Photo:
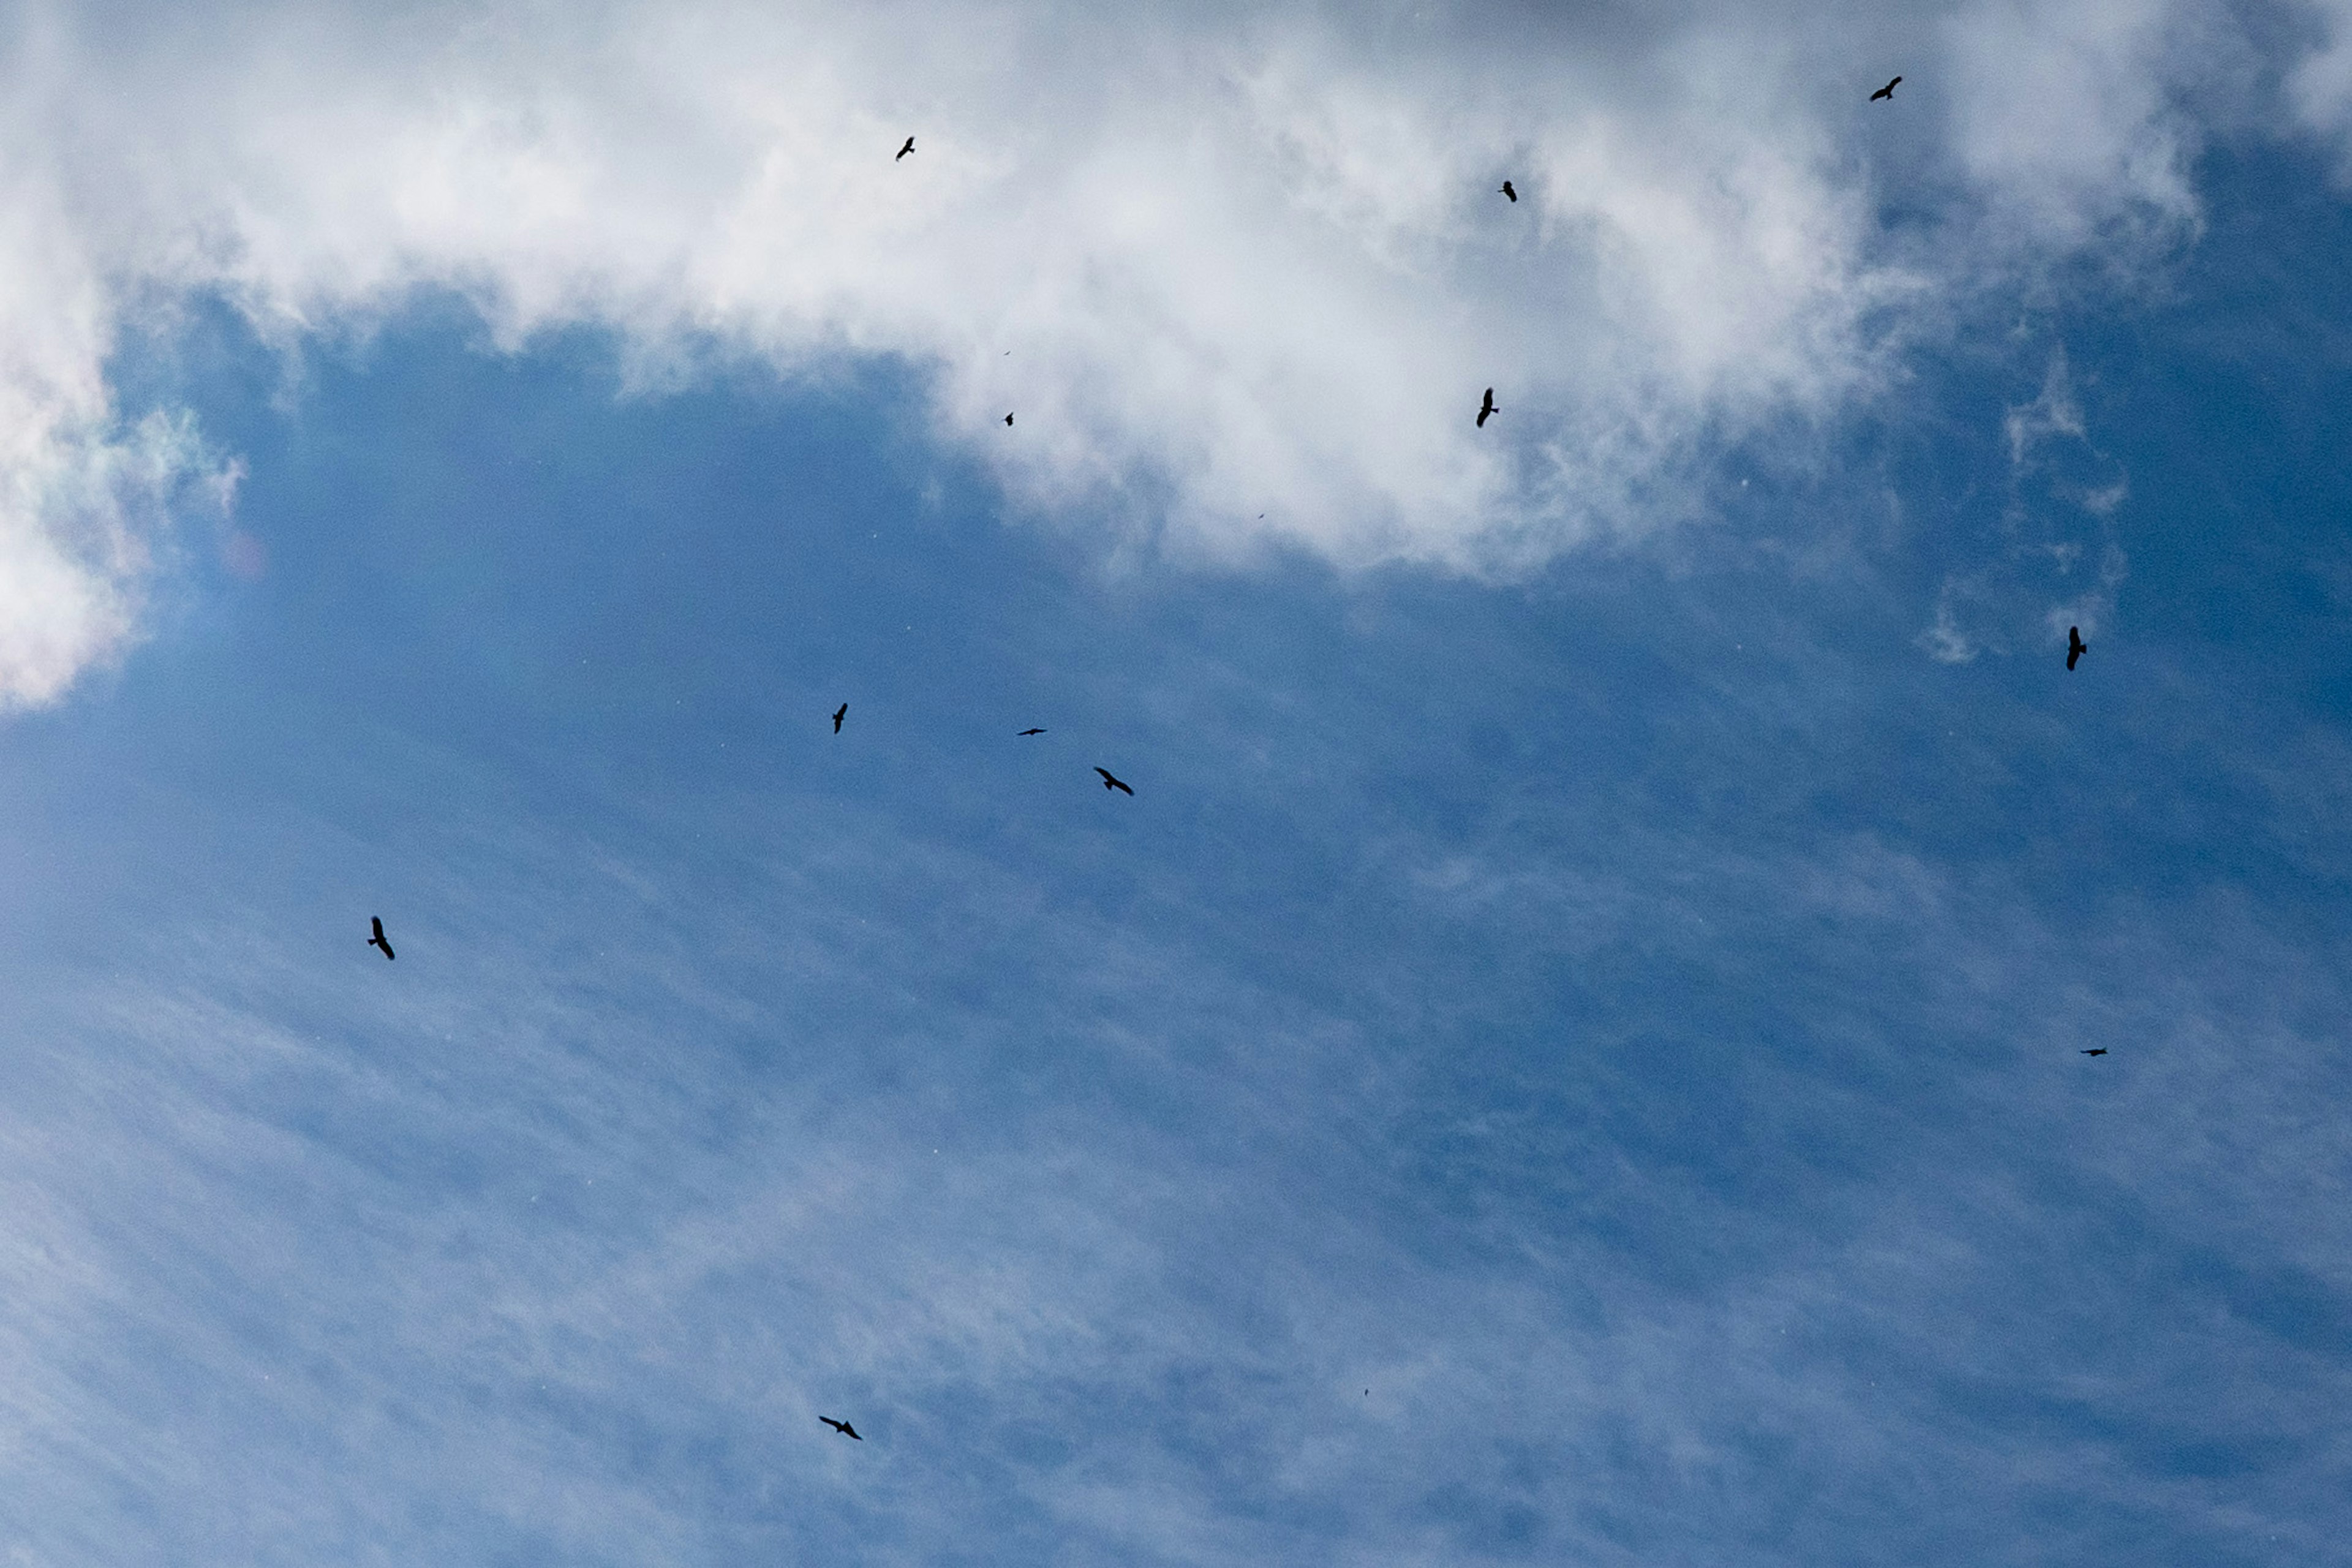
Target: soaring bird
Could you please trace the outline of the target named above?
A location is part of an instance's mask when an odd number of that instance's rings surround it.
[[[2080,1054],[2093,1057],[2103,1056],[2108,1053],[2108,1049],[2105,1047],[2083,1049]]]
[[[900,160],[910,153],[915,149],[915,138],[910,135],[894,158],[894,162]]]
[[[1517,195],[1511,181],[1507,179],[1499,188],[1499,194],[1505,194],[1509,200],[1515,204],[1518,199]]]
[[[841,730],[849,705],[844,702],[832,716],[834,732],[837,734]]]
[[[2087,646],[2081,638],[2078,627],[2069,626],[2069,646],[2066,663],[2069,670],[2074,670],[2081,656],[2087,651]]]
[[[1039,735],[1048,731],[1043,728],[1030,728],[1017,733],[1022,736],[1031,736]]]
[[[1116,790],[1132,796],[1135,793],[1127,784],[1116,777],[1107,770],[1097,765],[1093,769],[1101,776],[1107,790]]]
[[[1871,95],[1870,101],[1887,100],[1891,100],[1895,88],[1904,79],[1899,75],[1890,80],[1886,85]]]
[[[1476,416],[1476,426],[1482,428],[1487,418],[1498,410],[1494,401],[1494,389],[1490,387],[1485,391],[1482,405]]]
[[[380,949],[388,961],[394,960],[396,955],[386,939],[381,919],[371,916],[373,934],[367,944]]]
[[[1014,422],[1014,417],[1013,413],[1009,412],[1004,417],[1004,422],[1008,427],[1012,426]]]
[[[838,1434],[856,1440],[863,1440],[848,1421],[838,1421],[829,1417],[819,1416],[820,1421],[835,1430]]]

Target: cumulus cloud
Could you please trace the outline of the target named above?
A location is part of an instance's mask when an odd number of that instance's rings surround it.
[[[1183,556],[1238,559],[1274,543],[1352,564],[1399,559],[1500,572],[1691,512],[1712,444],[1789,420],[1819,421],[1887,384],[1894,354],[1985,268],[2075,247],[2128,217],[2166,232],[2194,219],[2182,82],[2237,47],[2224,13],[2192,0],[1893,8],[1865,22],[1814,4],[1529,11],[1210,6],[1160,13],[931,0],[855,8],[609,3],[592,5],[250,5],[34,12],[8,42],[5,258],[11,341],[0,349],[0,397],[14,418],[0,550],[25,565],[0,615],[0,691],[40,701],[131,634],[149,531],[27,492],[120,448],[104,367],[140,312],[194,292],[226,297],[281,344],[362,331],[428,288],[462,293],[509,348],[567,324],[612,329],[651,385],[730,356],[819,379],[845,356],[892,356],[920,370],[933,432],[976,453],[1022,510],[1107,517]],[[1925,238],[1880,221],[1890,170],[1949,208]],[[1911,79],[1895,105],[1863,104],[1884,63]],[[1490,383],[1506,413],[1481,433],[1468,416]]]

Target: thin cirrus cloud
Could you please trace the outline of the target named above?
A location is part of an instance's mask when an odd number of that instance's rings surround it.
[[[1817,422],[1891,385],[1895,355],[1987,280],[2132,225],[2168,235],[2193,222],[2191,100],[2252,52],[2218,8],[2186,0],[1891,10],[1864,24],[1827,5],[1594,7],[1573,16],[1206,7],[1112,17],[1055,5],[771,8],[724,5],[157,7],[142,16],[34,13],[7,44],[0,405],[11,417],[0,485],[0,704],[45,703],[133,638],[170,515],[193,477],[225,500],[234,470],[180,419],[142,426],[108,384],[109,358],[192,297],[224,297],[289,349],[362,331],[424,289],[457,291],[509,349],[567,324],[614,331],[650,386],[742,357],[818,379],[848,357],[892,357],[920,371],[933,434],[978,456],[1020,510],[1084,519],[1198,561],[1300,547],[1346,565],[1400,559],[1500,573],[1694,512],[1708,450],[1779,421]],[[2305,121],[2324,117],[2326,54],[2295,77]],[[1861,103],[1883,68],[1909,79],[1893,105]],[[1468,416],[1491,383],[1507,415],[1483,434]],[[1927,215],[1906,228],[1878,215],[1899,196]]]

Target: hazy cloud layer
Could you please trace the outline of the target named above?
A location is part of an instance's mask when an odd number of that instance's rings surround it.
[[[1052,5],[729,6],[245,6],[34,12],[6,40],[0,159],[0,408],[8,432],[0,482],[0,702],[43,702],[131,635],[173,476],[203,469],[197,449],[124,434],[104,368],[129,327],[167,331],[174,300],[217,290],[288,345],[361,331],[424,288],[460,290],[507,344],[572,322],[617,329],[653,385],[737,355],[821,377],[845,355],[898,355],[925,371],[936,434],[970,447],[1027,510],[1090,509],[1181,552],[1233,557],[1274,542],[1352,563],[1401,557],[1497,571],[1688,513],[1713,441],[1830,414],[1886,385],[1895,352],[1987,282],[2081,247],[2192,232],[2199,115],[2242,98],[2257,55],[2228,12],[2193,0],[1894,8],[1859,24],[1843,6],[1592,6],[1575,14],[1202,6],[1153,16]],[[2336,127],[2340,47],[2292,67],[2295,110],[2309,127]],[[1481,434],[1468,417],[1490,383],[1505,414]],[[1862,99],[1897,69],[1907,79],[1893,105]]]

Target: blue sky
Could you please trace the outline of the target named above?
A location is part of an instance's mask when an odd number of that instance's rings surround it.
[[[187,84],[89,12],[43,11],[11,35],[11,165],[0,693],[0,1544],[23,1563],[2261,1563],[2352,1562],[2352,1131],[2347,416],[2352,392],[2341,17],[2157,5],[1895,13],[1874,31],[1911,80],[1874,121],[1825,89],[1768,112],[1707,62],[1752,57],[1768,85],[1822,73],[1838,19],[1801,6],[1496,18],[1195,11],[1055,33],[1058,12],[938,8],[898,88],[873,30],[762,9],[678,31],[620,5],[556,41],[520,10],[317,16],[268,50],[268,8],[223,10]],[[922,100],[921,196],[877,217],[824,160]],[[2094,85],[2036,150],[1994,60],[2021,37]],[[735,87],[765,59],[806,90],[776,102],[674,93],[698,60]],[[60,152],[43,136],[139,93],[159,126]],[[1517,142],[1492,126],[1557,78],[1587,98]],[[773,278],[680,268],[697,239],[785,258]],[[1038,145],[1075,113],[1085,174],[1040,170]],[[1231,122],[1169,85],[1211,60]]]

